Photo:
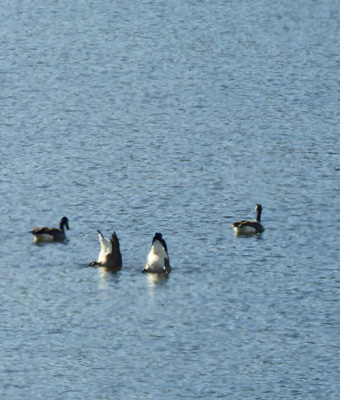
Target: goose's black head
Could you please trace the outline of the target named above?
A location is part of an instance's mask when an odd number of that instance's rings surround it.
[[[60,229],[64,230],[63,229],[64,225],[69,231],[69,227],[68,218],[64,216],[61,220],[60,223]]]

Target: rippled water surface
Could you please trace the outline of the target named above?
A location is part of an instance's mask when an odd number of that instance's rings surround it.
[[[340,306],[339,245],[339,127],[340,9],[337,0],[235,1],[210,0],[194,1],[57,1],[5,1],[0,10],[1,225],[0,230],[0,399],[234,399],[339,399]],[[120,239],[123,258],[123,270],[115,274],[85,266],[99,255],[98,228],[107,236],[115,229]],[[167,280],[141,274],[155,231],[162,232],[167,242],[173,271]],[[34,245],[29,230],[42,225],[56,226],[64,214],[70,219],[67,243]],[[231,225],[235,220],[255,217],[254,204],[262,203],[265,232],[259,237],[235,238]]]

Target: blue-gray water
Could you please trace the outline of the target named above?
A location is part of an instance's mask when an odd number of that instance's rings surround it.
[[[97,399],[339,399],[340,386],[340,315],[339,230],[340,12],[338,0],[154,1],[4,1],[0,9],[0,126],[1,132],[0,235],[0,399],[88,400]],[[120,239],[124,265],[122,271],[114,275],[85,265],[99,256],[98,228],[107,236],[115,229]],[[158,281],[141,273],[155,232],[162,232],[167,242],[173,271],[168,279]],[[29,230],[40,225],[57,225],[64,214],[71,221],[67,244],[34,245]],[[254,204],[262,203],[265,232],[261,237],[235,238],[231,226],[235,220],[255,217]]]

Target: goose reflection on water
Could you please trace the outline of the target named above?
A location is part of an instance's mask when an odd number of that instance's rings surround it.
[[[168,283],[170,278],[170,275],[162,273],[161,274],[153,273],[147,273],[149,274],[145,274],[145,275],[147,279],[147,288],[149,296],[149,299],[155,304],[159,302],[159,297],[160,291],[162,292],[165,287]]]
[[[145,275],[147,276],[149,282],[152,286],[165,284],[168,280],[170,277],[169,275],[164,273],[162,274],[156,274],[154,273],[150,274],[150,273]]]
[[[101,291],[106,292],[112,287],[112,284],[116,284],[119,282],[121,275],[117,273],[119,271],[112,271],[112,270],[105,267],[98,266],[98,270],[99,274],[98,287]]]

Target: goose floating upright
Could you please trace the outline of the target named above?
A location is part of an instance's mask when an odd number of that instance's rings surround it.
[[[168,251],[166,243],[161,233],[155,233],[154,237],[153,237],[151,249],[149,253],[146,265],[142,272],[145,273],[163,273],[167,274],[171,272],[171,267],[170,265]]]
[[[115,232],[113,232],[111,239],[105,238],[99,230],[97,230],[99,235],[99,239],[101,246],[101,250],[98,257],[98,260],[91,263],[88,265],[92,266],[96,265],[104,267],[108,269],[117,271],[122,268],[122,256],[121,256],[119,240]]]
[[[29,232],[34,236],[34,241],[35,243],[44,242],[62,242],[66,240],[65,230],[64,227],[66,227],[69,231],[69,227],[68,218],[64,216],[61,220],[59,228],[47,227],[39,227],[35,228]]]
[[[238,221],[234,223],[233,222],[232,228],[233,227],[236,235],[240,235],[257,234],[261,233],[265,230],[264,229],[263,225],[260,223],[261,219],[262,208],[261,204],[257,204],[255,207],[256,213],[256,220],[248,220]]]

